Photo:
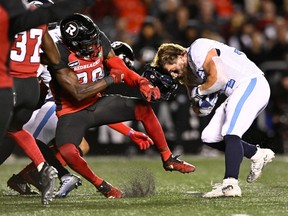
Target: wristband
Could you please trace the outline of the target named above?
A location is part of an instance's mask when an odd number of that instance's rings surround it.
[[[128,132],[127,136],[130,137],[130,135],[135,131],[132,129]]]

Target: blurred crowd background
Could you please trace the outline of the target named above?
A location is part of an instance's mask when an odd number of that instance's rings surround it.
[[[199,37],[211,38],[228,44],[242,51],[263,70],[271,86],[272,93],[270,102],[265,112],[260,115],[244,136],[246,140],[264,147],[268,147],[280,154],[288,153],[288,0],[161,0],[95,0],[95,5],[84,12],[94,20],[101,30],[105,32],[111,41],[119,40],[128,43],[133,48],[135,56],[135,69],[139,74],[145,64],[151,62],[158,47],[164,42],[171,42],[178,43],[185,47],[190,46]],[[200,138],[201,132],[212,116],[198,118],[191,110],[186,90],[179,86],[176,97],[171,101],[153,104],[154,109],[161,123],[168,142],[175,153],[213,154],[212,150],[202,145]],[[136,146],[130,143],[128,139],[104,126],[97,128],[91,128],[87,134],[87,138],[91,146],[92,154],[125,153],[129,154],[140,153]],[[135,122],[126,122],[137,130],[143,130],[140,123]],[[145,153],[146,154],[153,154],[153,148]],[[126,93],[130,91],[126,89],[122,91]]]

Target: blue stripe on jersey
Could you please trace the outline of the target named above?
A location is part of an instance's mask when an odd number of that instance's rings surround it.
[[[36,138],[37,138],[43,128],[48,121],[49,119],[55,111],[56,105],[57,104],[53,104],[47,112],[42,120],[39,124],[34,133],[33,132],[33,137]]]
[[[245,102],[253,90],[256,84],[257,80],[257,78],[252,78],[247,88],[242,96],[239,101],[235,109],[235,111],[232,117],[232,119],[230,123],[230,125],[226,134],[230,134],[233,130],[238,118],[242,108]]]

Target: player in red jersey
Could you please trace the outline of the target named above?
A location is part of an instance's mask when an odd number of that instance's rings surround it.
[[[31,119],[22,127],[31,133],[36,140],[38,146],[47,162],[58,170],[58,176],[61,185],[56,193],[56,197],[63,198],[67,196],[74,188],[78,188],[82,181],[79,177],[71,173],[65,168],[66,162],[61,157],[54,145],[56,127],[58,119],[55,112],[55,104],[52,96],[49,92],[46,97],[47,90],[45,91],[45,104],[39,109],[34,111]],[[38,194],[29,186],[32,185],[41,191],[41,187],[38,182],[37,171],[33,163],[31,163],[18,173],[13,175],[7,182],[7,186],[21,194],[28,195]],[[141,150],[144,150],[153,145],[153,141],[145,134],[134,130],[126,125],[118,123],[110,126],[126,136],[127,136],[138,145]],[[12,152],[16,142],[6,142],[6,145],[1,145],[0,156],[0,164],[2,164]],[[51,79],[50,74],[47,69],[41,66],[39,69],[41,79],[46,88],[41,88],[46,90]],[[128,67],[131,67],[133,59],[129,56],[133,55],[129,49],[123,49],[118,55],[122,57]],[[89,145],[84,137],[78,149],[83,157],[89,150]],[[49,30],[49,33],[53,38],[58,39],[60,34],[57,29]],[[125,48],[124,46],[118,46],[114,48],[117,50]]]
[[[40,90],[37,75],[37,71],[40,65],[40,59],[42,58],[50,64],[57,64],[60,60],[60,55],[56,46],[47,29],[47,25],[41,25],[41,26],[29,29],[31,30],[21,32],[15,35],[14,43],[12,44],[10,54],[10,75],[12,76],[14,84],[13,92],[15,95],[15,101],[11,121],[7,130],[9,135],[18,145],[34,163],[34,164],[41,176],[45,175],[52,180],[46,185],[44,185],[42,180],[42,202],[47,203],[54,198],[56,191],[55,184],[56,186],[57,170],[53,167],[49,166],[46,162],[32,135],[27,131],[23,129],[23,125],[29,120],[37,106],[40,94]],[[32,10],[33,10],[42,3],[39,0],[39,3],[32,2],[27,5]],[[40,47],[43,52],[40,55]],[[48,173],[42,172],[46,169]]]
[[[93,184],[102,194],[108,198],[119,198],[123,196],[122,192],[99,177],[92,171],[85,160],[79,153],[77,147],[80,143],[87,129],[92,127],[131,120],[138,120],[142,122],[147,133],[151,137],[161,154],[164,168],[171,171],[176,170],[184,173],[196,170],[194,166],[184,162],[173,156],[166,142],[163,131],[159,122],[148,102],[152,99],[156,100],[160,98],[160,92],[158,88],[151,85],[147,79],[130,70],[120,58],[116,56],[107,37],[89,17],[81,14],[75,14],[61,21],[60,28],[62,36],[62,42],[57,44],[61,55],[61,61],[59,65],[49,67],[51,72],[52,80],[51,86],[57,106],[56,109],[58,120],[56,134],[56,143],[60,153],[69,166]],[[123,81],[128,85],[139,89],[147,101],[142,99],[132,98],[116,95],[103,96],[101,93],[111,85],[122,82]],[[104,72],[104,65],[111,72],[108,76]]]
[[[3,42],[3,52],[4,56],[0,59],[0,88],[5,94],[1,95],[5,101],[8,108],[5,107],[4,111],[1,115],[9,114],[11,107],[11,89],[13,85],[13,81],[15,82],[14,88],[15,92],[13,115],[8,131],[9,136],[11,136],[34,162],[40,174],[40,181],[42,188],[42,203],[47,204],[55,197],[55,179],[57,176],[57,171],[46,163],[31,134],[22,129],[23,126],[29,119],[35,106],[35,98],[38,103],[39,92],[39,88],[37,79],[33,73],[39,67],[40,61],[40,51],[41,37],[45,38],[42,48],[46,51],[48,63],[55,64],[59,62],[59,53],[52,39],[43,34],[46,27],[41,27],[24,32],[22,31],[41,24],[59,20],[74,11],[92,3],[89,1],[85,1],[80,4],[77,3],[64,12],[59,11],[59,7],[63,6],[63,3],[43,9],[40,8],[30,12],[18,1],[9,3],[6,1],[0,1],[1,22],[2,26],[0,42]],[[13,76],[13,80],[9,77],[8,69],[9,61],[7,57],[14,34],[20,32],[16,37],[14,50],[11,51],[11,72]],[[1,119],[1,139],[9,118]],[[54,47],[50,48],[48,47],[54,44]],[[22,63],[26,61],[25,67]],[[27,71],[26,75],[22,74]],[[28,89],[31,89],[29,93]]]
[[[0,0],[0,26],[1,24],[0,33],[0,45],[1,43],[0,52],[1,52],[0,59],[0,113],[1,111],[0,120],[0,140],[4,135],[7,127],[9,123],[10,116],[13,105],[13,91],[12,93],[13,81],[9,74],[9,53],[12,42],[16,33],[24,31],[36,26],[46,23],[57,21],[76,11],[80,9],[88,6],[96,2],[92,0],[84,0],[80,1],[76,0],[65,0],[54,5],[50,7],[38,9],[34,11],[27,10],[21,0],[15,0],[11,1],[5,0]]]

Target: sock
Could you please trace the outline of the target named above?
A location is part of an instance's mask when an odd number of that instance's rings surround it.
[[[41,162],[37,167],[38,172],[40,172],[42,169],[44,165],[44,162]]]
[[[35,140],[31,134],[27,131],[23,129],[22,130],[15,132],[8,132],[8,134],[18,145],[33,162],[35,165],[35,167],[38,167],[38,165],[44,162],[45,162],[45,160],[38,147]]]
[[[256,152],[257,151],[257,147],[254,145],[248,143],[242,140],[241,141],[244,151],[244,155],[245,157],[250,159]]]
[[[243,158],[244,155],[243,148],[240,137],[239,137],[235,135],[227,135],[223,137],[226,145],[225,154],[225,174],[224,179],[229,178],[233,178],[238,179],[240,168]]]
[[[220,141],[222,142],[211,143],[207,143],[205,142],[203,143],[210,147],[216,149],[220,151],[225,152],[225,145],[224,141]]]
[[[57,147],[53,145],[53,146],[48,147],[54,152],[55,156],[59,162],[60,162],[62,166],[66,166],[68,164],[66,162],[61,155]]]
[[[256,153],[257,149],[258,148],[254,145],[248,143],[242,140],[241,139],[241,143],[243,147],[244,152],[244,156],[249,159]],[[208,145],[208,146],[223,152],[225,152],[225,142],[223,141],[215,143],[207,143],[205,142],[204,144]]]
[[[68,170],[62,166],[61,162],[57,159],[52,149],[51,149],[45,144],[39,140],[37,140],[37,144],[45,159],[48,163],[50,165],[54,167],[58,172],[58,178],[61,179],[61,177],[67,174],[70,174]]]
[[[163,161],[165,161],[169,158],[172,153],[170,150],[166,141],[164,133],[160,124],[156,116],[155,115],[153,110],[150,105],[149,105],[145,103],[138,103],[136,107],[135,108],[135,114],[136,120],[137,120],[141,121],[148,135],[154,142],[157,149],[161,155]]]
[[[89,167],[86,161],[81,157],[77,148],[74,144],[65,144],[59,147],[58,148],[60,153],[71,169],[72,169],[78,173],[82,176],[87,180],[93,184],[94,186],[99,187],[103,180],[94,173]]]

